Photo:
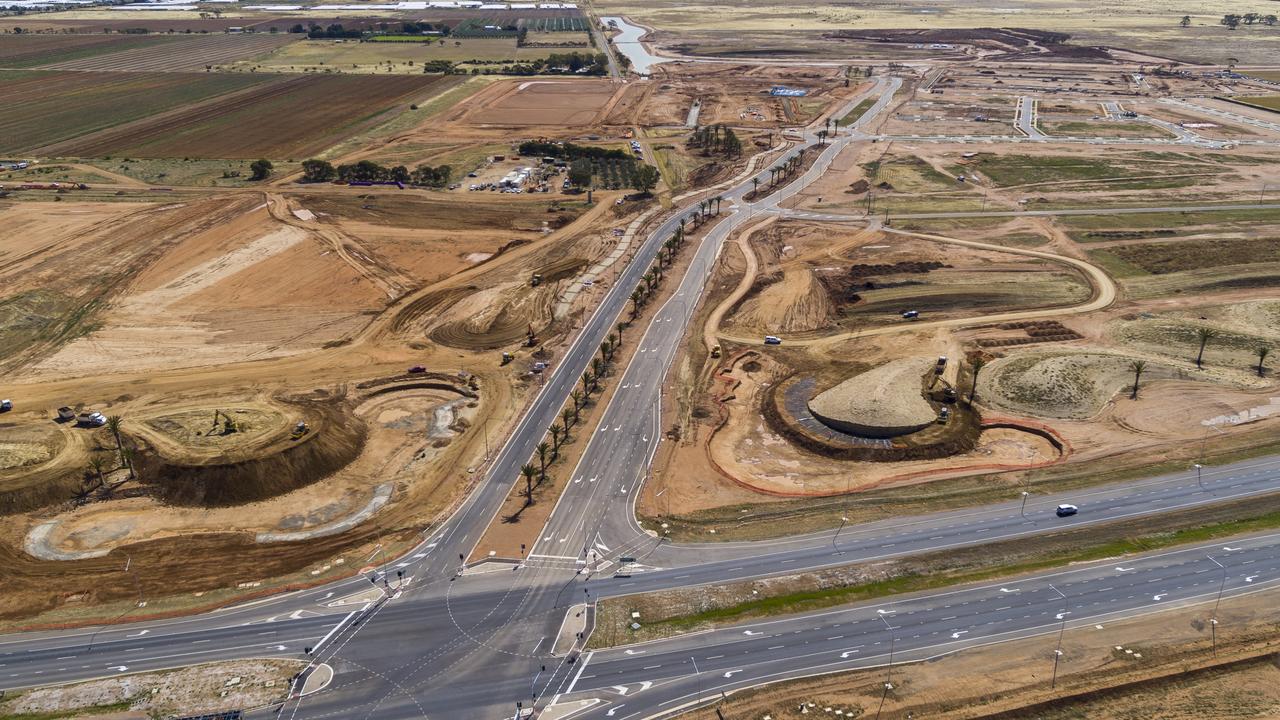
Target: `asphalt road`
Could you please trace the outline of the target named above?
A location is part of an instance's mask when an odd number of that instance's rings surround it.
[[[1257,460],[1205,471],[1199,480],[1188,472],[1094,489],[1067,497],[1031,497],[1023,514],[1020,499],[988,507],[921,516],[766,542],[701,545],[669,545],[636,525],[633,507],[641,480],[659,440],[660,387],[726,236],[820,177],[843,146],[868,139],[859,129],[886,107],[901,81],[884,77],[868,92],[879,97],[874,107],[823,150],[811,168],[757,204],[743,202],[751,178],[723,193],[725,211],[692,253],[690,270],[639,339],[639,351],[621,376],[610,379],[619,386],[529,560],[518,566],[490,564],[459,574],[462,557],[469,554],[599,345],[627,306],[628,296],[680,219],[673,216],[653,231],[546,379],[545,385],[462,507],[406,556],[381,565],[377,574],[185,619],[94,629],[0,637],[0,687],[16,688],[235,657],[297,656],[306,648],[337,671],[327,691],[279,707],[279,718],[494,718],[513,715],[517,702],[545,707],[556,695],[607,699],[612,704],[589,711],[611,717],[643,717],[669,711],[713,689],[880,661],[886,636],[903,658],[931,654],[971,643],[1044,632],[1050,602],[1038,579],[1017,590],[1018,598],[996,606],[990,588],[967,589],[974,599],[955,607],[956,592],[934,593],[894,604],[890,616],[865,607],[741,628],[582,657],[554,652],[570,605],[599,597],[702,583],[728,581],[972,544],[1269,492],[1280,475],[1280,459]],[[1125,562],[1136,566],[1108,582],[1106,568],[1087,568],[1047,579],[1067,595],[1068,622],[1143,611],[1202,595],[1209,583],[1192,550]],[[1256,538],[1228,552],[1228,593],[1265,587],[1275,573],[1271,538]],[[630,578],[612,577],[621,556],[636,556],[642,566]],[[1081,515],[1061,521],[1051,509],[1062,500],[1080,505]],[[684,654],[705,666],[692,676],[679,670]],[[1136,592],[1136,577],[1160,590]],[[576,640],[569,632],[558,648]],[[767,186],[768,170],[756,175]],[[277,717],[275,707],[259,716]]]
[[[669,716],[698,701],[715,701],[724,692],[786,678],[870,667],[884,667],[889,678],[889,664],[926,659],[979,645],[1045,635],[1046,651],[1051,652],[1060,628],[1094,627],[1100,633],[1114,620],[1203,602],[1206,622],[1214,617],[1213,603],[1221,590],[1225,598],[1273,589],[1280,578],[1280,535],[1268,535],[1124,559],[1122,563],[1097,563],[1082,569],[1046,572],[1006,582],[862,605],[772,621],[739,625],[707,633],[587,654],[561,700],[565,702],[592,699],[601,701],[579,717],[652,718]]]

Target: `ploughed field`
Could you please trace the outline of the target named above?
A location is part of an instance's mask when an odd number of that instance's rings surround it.
[[[0,106],[0,153],[21,153],[194,103],[266,82],[269,78],[244,75],[165,73],[97,73],[20,70],[0,70],[0,93],[7,101]]]
[[[0,109],[0,152],[90,157],[126,154],[137,157],[286,158],[313,154],[362,129],[399,101],[456,80],[438,76],[274,76],[202,73],[151,73],[0,71],[0,91],[11,101]]]
[[[104,54],[150,47],[173,42],[181,38],[170,36],[115,34],[71,34],[49,35],[23,34],[0,34],[0,67],[11,68],[32,67],[81,59]]]

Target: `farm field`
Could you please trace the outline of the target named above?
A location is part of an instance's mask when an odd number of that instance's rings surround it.
[[[156,46],[179,39],[167,36],[137,35],[79,34],[49,35],[19,34],[0,34],[0,68],[23,68],[76,60],[99,55]]]
[[[500,125],[581,126],[597,122],[616,94],[626,91],[608,81],[594,80],[563,79],[559,80],[530,80],[495,83],[465,104],[465,112],[459,117],[452,118],[461,122]]]
[[[1246,103],[1253,106],[1275,111],[1280,111],[1280,95],[1273,95],[1269,96],[1259,96],[1239,97],[1235,99],[1240,102]]]
[[[212,98],[219,95],[260,85],[272,78],[225,74],[153,73],[95,73],[28,70],[0,70],[0,93],[7,99],[0,111],[0,152],[11,153],[30,152],[38,148]]]
[[[210,66],[227,63],[264,54],[275,48],[296,41],[298,36],[285,34],[264,34],[203,35],[174,37],[170,41],[48,64],[45,69],[93,71],[148,72],[204,71]]]
[[[255,68],[259,72],[287,72],[398,73],[422,73],[422,65],[433,60],[464,63],[470,60],[504,62],[542,58],[555,51],[549,48],[518,48],[514,37],[450,39],[442,42],[369,42],[326,40],[302,40],[282,46],[264,57],[241,60],[228,66],[233,69]]]
[[[398,76],[369,78],[353,76],[296,76],[285,79],[267,75],[272,79],[223,103],[188,108],[163,116],[151,118],[56,147],[58,155],[97,157],[120,154],[148,158],[181,157],[220,158],[300,158],[318,152],[365,127],[402,100],[445,89],[457,80],[441,76]],[[216,74],[211,76],[238,78],[245,76]]]

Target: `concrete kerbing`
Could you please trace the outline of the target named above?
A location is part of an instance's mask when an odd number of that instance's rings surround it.
[[[587,699],[560,704],[553,701],[539,716],[540,720],[566,720],[594,707],[604,701],[596,698]]]
[[[388,502],[394,489],[392,483],[385,483],[376,487],[372,497],[364,508],[341,520],[304,531],[280,533],[258,533],[255,537],[255,542],[260,543],[288,542],[306,540],[332,535],[347,531],[368,519]]]
[[[552,647],[551,654],[555,656],[563,656],[572,651],[578,639],[579,634],[586,635],[589,622],[589,615],[593,615],[593,612],[588,612],[589,608],[583,604],[577,604],[568,608]]]
[[[322,663],[306,674],[298,697],[304,697],[322,691],[330,685],[334,677],[334,672],[332,667],[326,663]]]

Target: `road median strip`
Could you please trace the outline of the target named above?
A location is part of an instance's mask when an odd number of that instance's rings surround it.
[[[1074,564],[1124,556],[1280,527],[1280,493],[1259,498],[1249,498],[1178,513],[1165,514],[1018,539],[929,553],[902,559],[858,563],[822,571],[705,587],[684,588],[606,599],[598,604],[596,629],[587,647],[604,648],[663,638],[761,618],[814,611],[857,602],[972,583]]]

